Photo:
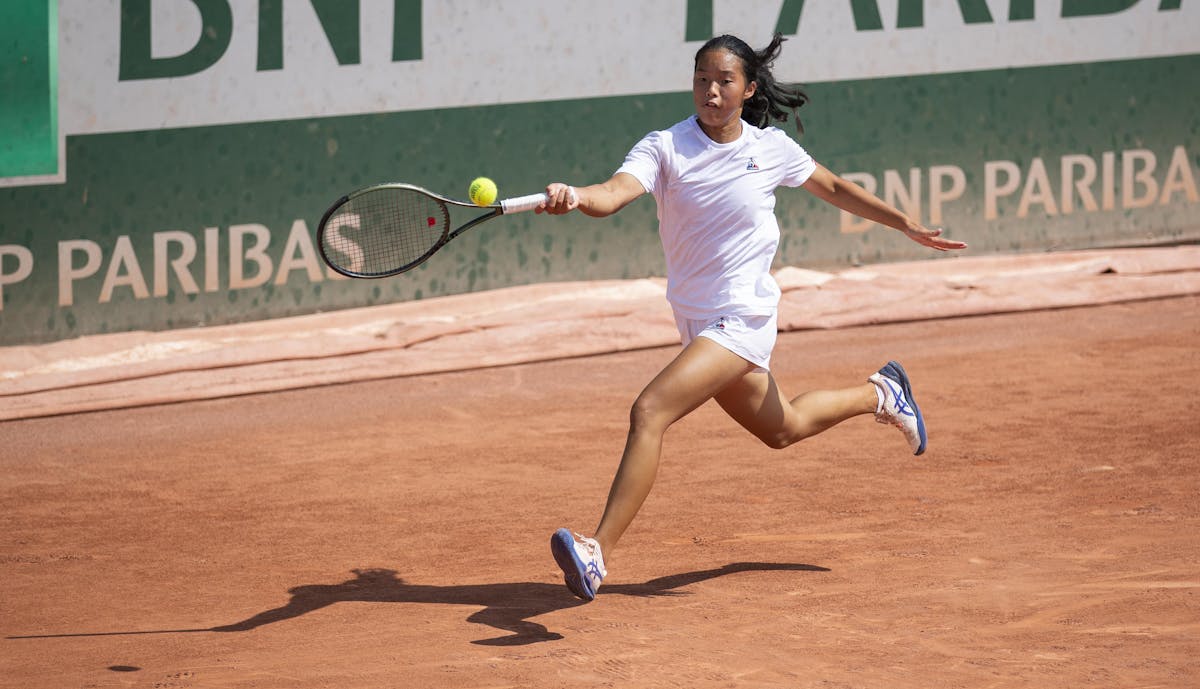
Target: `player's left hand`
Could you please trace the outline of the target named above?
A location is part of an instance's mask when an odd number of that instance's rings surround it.
[[[942,237],[942,228],[927,228],[921,225],[915,225],[901,231],[912,240],[927,247],[942,251],[957,250],[967,248],[967,243]]]

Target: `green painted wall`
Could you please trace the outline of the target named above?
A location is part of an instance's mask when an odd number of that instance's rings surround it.
[[[326,205],[348,189],[382,181],[409,181],[461,198],[475,175],[493,176],[505,196],[532,193],[554,179],[580,184],[607,179],[642,133],[671,125],[692,112],[689,93],[677,93],[68,137],[66,184],[0,188],[0,345],[49,341],[95,333],[209,325],[438,296],[543,281],[637,277],[663,274],[653,200],[647,196],[611,219],[553,218],[525,214],[492,221],[461,237],[421,268],[405,276],[375,281],[330,280],[292,230],[311,236]],[[923,215],[928,220],[930,171],[936,166],[961,170],[964,190],[943,204],[943,221],[951,236],[970,242],[974,253],[1066,249],[1200,238],[1200,203],[1188,194],[1200,172],[1200,55],[1182,57],[817,84],[808,87],[813,100],[802,112],[807,133],[799,140],[818,160],[839,173],[863,173],[877,180],[882,196],[888,176],[907,181],[916,167]],[[778,263],[822,267],[922,258],[930,254],[888,230],[842,233],[839,213],[801,191],[780,190],[778,210],[784,232]],[[1097,173],[1089,189],[1099,207],[1086,211],[1083,196],[1069,192],[1074,208],[1066,213],[1060,175],[1063,156],[1090,157]],[[1006,160],[1021,174],[1017,190],[995,197],[996,218],[988,218],[985,167]],[[234,226],[241,227],[252,256],[255,233],[269,233],[270,243],[259,248],[271,267],[252,258],[231,269],[228,250]],[[85,250],[70,251],[65,269],[59,251],[76,239],[93,241],[101,254],[93,273],[64,281],[64,270],[84,272]],[[194,288],[169,265],[187,248],[177,233],[191,235],[196,254],[183,268]],[[22,247],[33,260],[28,277],[14,282]],[[1153,202],[1136,208],[1122,204],[1126,187],[1137,204],[1151,195],[1147,180],[1154,180]],[[1133,178],[1122,180],[1122,160],[1132,151]],[[230,290],[238,269],[245,283],[266,282]],[[1105,186],[1112,188],[1113,209],[1103,208]],[[1107,152],[1111,154],[1112,184],[1104,179]]]

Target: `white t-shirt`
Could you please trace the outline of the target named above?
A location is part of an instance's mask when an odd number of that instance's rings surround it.
[[[741,138],[728,144],[715,143],[702,131],[694,115],[664,131],[651,132],[635,145],[618,171],[633,175],[657,201],[660,236],[665,253],[668,283],[667,297],[676,313],[692,320],[728,315],[769,315],[776,311],[781,291],[769,272],[781,236],[774,212],[777,186],[800,187],[815,171],[815,162],[793,139],[776,127],[760,129],[743,121]]]

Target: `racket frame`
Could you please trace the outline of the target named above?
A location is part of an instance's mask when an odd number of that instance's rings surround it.
[[[469,229],[483,222],[507,213],[531,210],[548,198],[546,194],[537,194],[503,200],[484,206],[447,197],[413,184],[395,182],[371,185],[346,194],[333,203],[322,216],[318,226],[317,238],[318,250],[323,261],[335,271],[347,277],[374,279],[395,276],[413,269],[425,262],[450,241]],[[364,195],[386,189],[408,190],[422,194],[437,202],[442,212],[442,233],[440,238],[421,256],[395,269],[377,273],[359,273],[339,265],[326,254],[324,237],[329,220],[349,202]],[[460,207],[485,209],[485,212],[450,231],[449,209],[451,205]]]

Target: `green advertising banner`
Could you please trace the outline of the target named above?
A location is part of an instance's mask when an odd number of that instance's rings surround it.
[[[57,4],[54,0],[21,1],[0,5],[0,37],[0,83],[3,87],[3,99],[0,106],[0,178],[19,178],[34,181],[57,175],[59,162],[59,138],[57,114],[57,37],[58,33]]]
[[[34,128],[14,129],[22,142],[42,141],[42,168],[5,168],[0,194],[0,345],[42,342],[96,333],[220,324],[446,295],[535,282],[662,275],[654,202],[647,196],[612,218],[514,216],[486,224],[458,239],[412,274],[376,281],[340,280],[322,265],[314,247],[315,225],[330,202],[348,190],[383,181],[407,181],[462,198],[472,177],[490,175],[507,197],[533,193],[554,179],[582,185],[608,178],[640,136],[689,116],[691,54],[713,32],[734,31],[759,44],[775,29],[790,35],[777,69],[782,77],[805,82],[813,101],[801,111],[806,134],[782,124],[818,161],[981,252],[1015,252],[1193,241],[1200,237],[1200,55],[1194,51],[1200,13],[1188,3],[1122,1],[1106,8],[1064,1],[1052,17],[1035,16],[1033,3],[849,3],[850,9],[785,2],[610,4],[590,27],[535,32],[527,20],[554,16],[538,2],[513,2],[512,16],[462,17],[444,4],[388,0],[233,3],[222,0],[64,2],[58,7],[59,44],[52,34],[32,60],[52,66],[58,54],[57,103]],[[841,213],[800,190],[780,189],[778,209],[783,235],[777,264],[830,267],[926,257],[918,246]],[[5,52],[5,93],[33,94],[32,83]],[[807,38],[838,32],[845,50],[814,49]],[[54,169],[48,168],[47,132],[53,132]]]

